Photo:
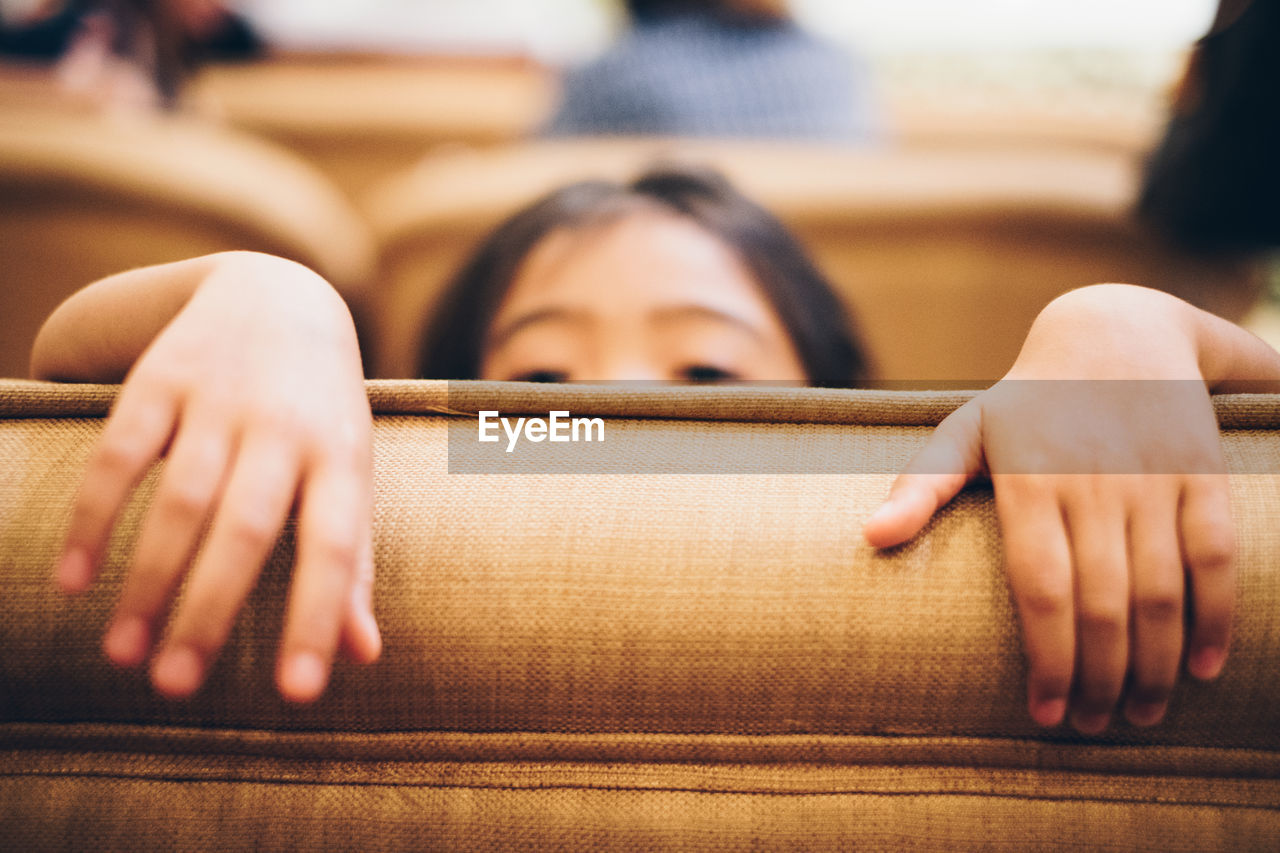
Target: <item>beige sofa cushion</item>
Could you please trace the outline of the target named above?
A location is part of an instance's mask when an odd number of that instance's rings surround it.
[[[1025,672],[988,489],[970,488],[912,543],[880,554],[861,542],[859,526],[933,425],[967,395],[780,389],[590,389],[471,383],[370,383],[375,412],[377,609],[386,651],[375,666],[339,665],[328,693],[312,706],[287,706],[272,690],[273,661],[293,543],[287,530],[206,686],[188,702],[168,702],[151,693],[142,674],[111,669],[98,647],[154,477],[126,513],[99,583],[81,598],[63,598],[49,579],[78,477],[115,388],[9,383],[0,386],[0,562],[0,836],[37,848],[75,847],[88,836],[108,846],[522,849],[670,847],[1012,849],[1082,842],[1125,849],[1274,849],[1280,842],[1280,593],[1274,561],[1280,550],[1280,402],[1270,397],[1218,398],[1239,534],[1239,615],[1232,656],[1219,682],[1178,684],[1166,723],[1146,730],[1119,724],[1095,739],[1033,726],[1023,706]],[[611,435],[701,435],[729,444],[762,428],[798,444],[844,441],[873,461],[865,472],[823,473],[450,473],[449,428],[474,430],[474,411],[493,408],[512,414],[560,409],[604,417]]]

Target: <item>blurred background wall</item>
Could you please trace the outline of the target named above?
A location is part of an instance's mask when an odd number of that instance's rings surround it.
[[[0,373],[20,375],[37,319],[70,290],[121,267],[223,248],[256,248],[286,254],[323,268],[359,308],[372,374],[400,375],[433,293],[474,241],[507,212],[558,183],[602,173],[621,175],[681,150],[726,170],[793,226],[858,313],[873,321],[892,378],[991,379],[1008,362],[1038,305],[1068,287],[1117,278],[1169,289],[1224,315],[1269,329],[1265,256],[1191,255],[1144,229],[1132,216],[1146,157],[1160,139],[1195,40],[1208,30],[1218,4],[1210,0],[794,0],[790,8],[805,37],[843,49],[865,74],[886,131],[869,145],[775,139],[627,140],[548,140],[542,134],[560,104],[562,75],[606,53],[629,30],[624,5],[614,0],[230,0],[167,0],[177,11],[153,27],[161,36],[123,39],[99,23],[67,29],[61,48],[37,55],[13,49],[25,29],[78,5],[49,0],[1,0],[0,78]],[[226,13],[257,38],[238,55],[218,55],[198,43],[208,21]],[[173,96],[148,99],[144,90],[168,55]],[[126,0],[88,1],[88,11],[131,6]],[[175,28],[185,33],[182,50],[168,50]]]

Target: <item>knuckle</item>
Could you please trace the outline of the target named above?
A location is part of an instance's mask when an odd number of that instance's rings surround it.
[[[241,412],[240,419],[243,429],[267,436],[271,436],[290,444],[304,443],[310,440],[315,428],[313,420],[294,406],[281,405],[279,400],[269,399],[250,401]]]
[[[355,475],[372,467],[372,447],[371,436],[367,428],[351,424],[338,424],[327,430],[313,430],[309,438],[312,457],[312,461],[332,467],[347,476]]]
[[[323,534],[312,538],[308,545],[309,553],[323,565],[338,568],[350,575],[354,576],[360,556],[360,549],[354,540],[345,537]]]
[[[1177,457],[1182,459],[1181,473],[1202,476],[1206,475],[1221,476],[1226,472],[1226,460],[1215,430],[1208,429],[1203,433],[1187,437],[1185,446],[1178,448],[1179,452]]]
[[[1219,574],[1230,570],[1234,560],[1235,552],[1234,538],[1229,530],[1220,525],[1216,525],[1209,530],[1201,532],[1194,543],[1188,545],[1188,561],[1191,568],[1197,572]]]
[[[1079,618],[1082,629],[1098,639],[1106,641],[1122,636],[1127,629],[1127,614],[1125,604],[1118,599],[1106,598],[1086,599],[1081,600]]]
[[[134,443],[118,440],[106,439],[98,447],[93,458],[93,467],[110,476],[125,476],[140,468],[145,462],[142,450]]]
[[[261,548],[274,541],[277,531],[274,525],[266,513],[248,511],[241,509],[232,514],[226,521],[226,532],[235,541],[252,548]]]
[[[73,507],[68,533],[69,539],[83,546],[96,543],[98,537],[104,537],[110,524],[111,510],[101,495],[93,491],[83,489]]]
[[[1046,618],[1060,615],[1066,612],[1068,605],[1068,597],[1058,592],[1045,588],[1037,588],[1026,592],[1020,598],[1020,604],[1024,612],[1029,616],[1041,618]]]
[[[1020,468],[1015,468],[1015,473],[1005,473],[993,476],[997,483],[996,498],[998,502],[1015,505],[1026,505],[1046,498],[1051,492],[1051,486],[1046,477],[1042,475],[1023,472],[1031,466],[1025,465]]]
[[[157,501],[167,515],[186,521],[201,520],[207,513],[211,500],[211,496],[206,488],[188,478],[180,478],[166,484]]]
[[[1035,572],[1025,577],[1018,595],[1019,605],[1026,615],[1041,618],[1060,616],[1069,611],[1071,604],[1071,587],[1061,579],[1042,572]]]
[[[1157,622],[1172,622],[1180,619],[1182,615],[1183,603],[1182,590],[1180,586],[1167,585],[1145,589],[1135,595],[1134,608],[1135,614],[1146,620]]]

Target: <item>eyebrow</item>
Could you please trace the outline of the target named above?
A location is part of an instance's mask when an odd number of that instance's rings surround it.
[[[670,306],[657,309],[650,314],[651,323],[685,319],[707,319],[728,324],[745,332],[758,342],[762,342],[765,336],[762,330],[749,320],[732,312],[697,303],[689,303]]]
[[[731,312],[698,303],[689,303],[661,307],[649,312],[649,323],[657,324],[688,319],[708,319],[735,327],[759,342],[764,340],[764,333],[749,320]],[[505,324],[492,333],[487,346],[492,349],[498,349],[525,328],[542,323],[562,323],[581,327],[591,325],[594,317],[588,312],[567,308],[553,306],[528,312]]]
[[[549,307],[528,312],[498,328],[489,337],[488,348],[496,349],[502,346],[523,329],[529,326],[545,322],[562,323],[579,326],[587,326],[591,321],[590,316],[585,312],[567,308]]]

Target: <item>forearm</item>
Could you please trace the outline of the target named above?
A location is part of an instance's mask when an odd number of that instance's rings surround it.
[[[330,302],[340,301],[319,277],[304,267],[281,258],[251,252],[226,252],[127,271],[102,279],[78,291],[61,304],[44,323],[33,346],[29,369],[32,378],[59,381],[119,383],[158,334],[186,307],[200,288],[211,281],[259,283],[263,289],[270,282],[289,282],[300,304],[308,293],[322,293]]]

